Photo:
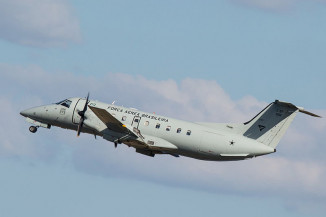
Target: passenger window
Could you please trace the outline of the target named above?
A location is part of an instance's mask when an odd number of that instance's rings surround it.
[[[149,124],[149,121],[145,121],[144,124],[146,126],[150,125]]]
[[[134,122],[138,123],[140,121],[138,120],[140,119],[136,118],[135,117]]]
[[[156,129],[159,129],[160,128],[160,124],[158,122],[156,125]]]
[[[125,121],[126,120],[126,116],[123,116],[122,119],[122,121]]]
[[[170,131],[171,130],[171,126],[167,126],[166,129],[166,131]]]
[[[178,128],[177,131],[177,133],[181,133],[181,128]]]
[[[191,131],[189,129],[186,134],[186,135],[190,136],[188,135],[191,135]]]

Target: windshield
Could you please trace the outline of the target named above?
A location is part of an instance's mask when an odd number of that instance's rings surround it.
[[[62,101],[61,101],[55,104],[60,105],[61,105],[65,107],[69,108],[72,102],[73,101],[71,101],[67,99],[66,99]]]

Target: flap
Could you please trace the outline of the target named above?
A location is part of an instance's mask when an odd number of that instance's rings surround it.
[[[164,150],[168,151],[169,150],[175,150],[179,149],[173,144],[169,142],[168,141],[158,137],[148,136],[150,135],[144,135],[145,138],[144,139],[146,143],[147,144],[149,149],[154,150],[160,150],[160,151]]]

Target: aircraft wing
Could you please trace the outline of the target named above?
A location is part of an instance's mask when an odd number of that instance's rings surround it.
[[[147,154],[146,150],[151,151],[156,151],[156,153],[164,153],[171,154],[174,156],[178,156],[172,152],[178,149],[175,145],[165,140],[160,138],[147,135],[142,135],[139,129],[132,127],[128,125],[125,125],[114,117],[108,112],[104,109],[99,108],[91,106],[88,106],[94,113],[110,130],[132,136],[134,138],[127,138],[123,139],[123,143],[135,147],[138,153]]]
[[[129,129],[128,128],[128,127],[114,117],[108,112],[104,109],[99,108],[91,106],[88,106],[94,113],[108,128],[109,129],[113,131],[126,134],[130,134],[136,137],[137,138],[138,136]]]

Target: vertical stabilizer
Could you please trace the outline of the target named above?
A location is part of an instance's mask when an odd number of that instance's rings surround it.
[[[301,112],[312,116],[319,117],[319,116],[312,113],[306,111],[290,103],[280,101],[276,100],[276,101],[270,104],[262,111],[251,120],[251,121],[244,123],[245,127],[243,131],[243,135],[249,138],[254,139],[264,144],[274,148],[276,147],[290,125],[294,119],[298,112]]]

